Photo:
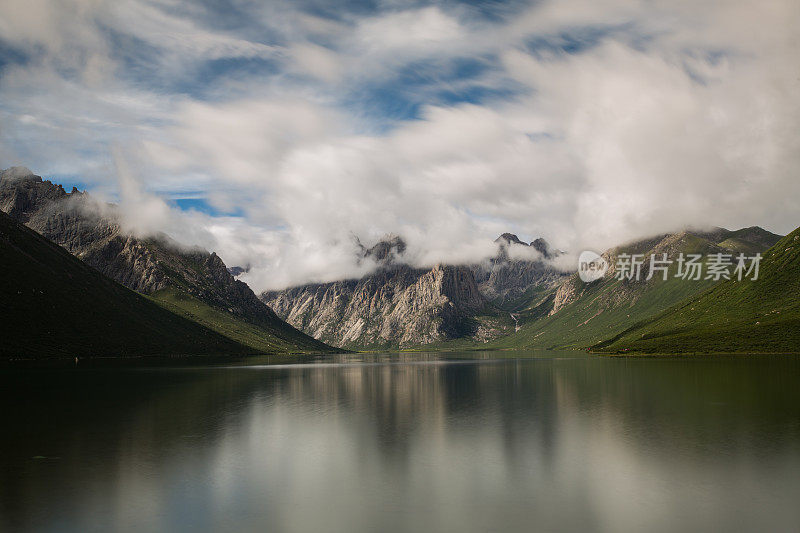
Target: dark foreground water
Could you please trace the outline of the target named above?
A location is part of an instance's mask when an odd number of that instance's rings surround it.
[[[351,356],[311,365],[33,370],[0,370],[2,441],[0,452],[0,531],[266,531],[334,532],[449,531],[798,531],[800,527],[800,357],[604,358],[575,353],[472,354],[457,355]]]

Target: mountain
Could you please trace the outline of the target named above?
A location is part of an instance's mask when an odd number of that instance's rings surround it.
[[[292,325],[333,345],[354,348],[416,347],[430,344],[438,348],[480,346],[486,348],[586,348],[620,333],[637,322],[651,318],[683,300],[718,284],[715,280],[686,280],[675,277],[677,264],[670,265],[666,281],[659,274],[646,281],[650,256],[676,258],[681,254],[761,253],[779,240],[779,236],[756,226],[733,231],[721,228],[709,230],[689,230],[655,236],[608,250],[603,257],[611,267],[602,278],[591,283],[582,282],[577,274],[567,275],[555,269],[550,261],[560,254],[540,238],[528,244],[509,232],[496,239],[498,251],[495,257],[476,265],[462,266],[440,265],[430,270],[416,269],[402,263],[405,242],[396,237],[380,242],[371,248],[362,247],[364,256],[380,257],[384,262],[376,272],[361,279],[309,285],[264,293],[260,297]],[[617,280],[615,265],[621,254],[642,254],[645,266],[641,280]]]
[[[647,266],[652,255],[660,258],[666,253],[668,258],[676,259],[680,253],[693,254],[737,253],[744,251],[751,253],[763,251],[781,237],[760,228],[749,228],[733,231],[718,228],[711,231],[688,230],[672,234],[660,235],[608,250],[603,256],[610,268],[602,278],[590,283],[583,282],[576,273],[566,279],[554,290],[538,294],[516,315],[520,326],[516,333],[491,343],[492,348],[586,348],[620,333],[639,321],[649,319],[681,301],[719,283],[713,280],[686,280],[675,277],[677,265],[671,265],[667,281],[659,273],[648,281],[644,279],[650,269],[644,267],[641,280],[616,279],[616,264],[620,254],[643,254]]]
[[[291,324],[319,339],[336,346],[351,348],[374,348],[409,347],[458,337],[489,335],[492,326],[490,313],[482,322],[476,318],[488,311],[471,272],[466,267],[438,266],[427,270],[398,265],[380,269],[376,272],[359,280],[347,280],[321,284],[314,284],[278,291],[270,291],[262,294],[263,300]]]
[[[756,254],[776,244],[780,237],[761,228],[693,230],[655,236],[608,250],[602,255],[610,267],[603,277],[590,283],[554,269],[553,262],[561,253],[541,238],[528,243],[509,232],[496,238],[497,254],[478,264],[416,268],[406,263],[406,244],[400,236],[389,236],[368,247],[357,241],[355,260],[377,263],[376,271],[362,278],[299,286],[255,295],[246,285],[234,278],[249,267],[227,268],[219,257],[202,249],[182,247],[165,235],[138,238],[121,228],[115,205],[100,205],[93,198],[74,189],[70,192],[17,166],[0,174],[0,210],[59,244],[95,269],[129,288],[146,295],[163,308],[206,327],[256,352],[327,351],[330,345],[351,349],[481,346],[487,348],[588,348],[647,351],[658,349],[681,351],[711,349],[718,322],[707,323],[692,314],[692,321],[706,330],[692,330],[684,316],[667,318],[668,309],[730,283],[706,279],[691,281],[676,277],[677,264],[669,266],[667,279],[617,279],[616,262],[625,254],[641,254],[644,259],[643,278],[651,257],[675,258],[680,254]],[[770,304],[789,297],[775,289],[775,294],[727,296],[728,316],[703,301],[708,317],[723,317],[742,331],[749,322],[740,324],[734,315],[741,312],[759,326],[776,321],[763,309],[751,312],[740,307],[758,297]],[[754,334],[750,341],[729,346],[755,350],[759,341]],[[774,309],[786,309],[781,320],[791,320],[791,306],[785,302]],[[761,339],[771,348],[778,345],[767,333]],[[742,282],[728,292],[735,294],[748,284]],[[782,279],[790,288],[792,279]],[[761,284],[750,291],[764,290]]]
[[[496,256],[488,261],[471,267],[478,283],[481,294],[497,308],[510,312],[518,312],[535,297],[551,289],[564,279],[565,273],[553,268],[549,261],[558,255],[544,239],[540,238],[528,243],[521,241],[515,234],[505,233],[495,240],[498,250]]]
[[[228,272],[235,278],[236,278],[241,275],[250,271],[250,267],[249,266],[245,267],[237,266],[233,266],[235,267],[228,267]]]
[[[278,318],[270,308],[261,302],[246,284],[235,279],[218,255],[199,249],[182,247],[163,234],[145,238],[134,236],[124,230],[119,223],[115,205],[102,205],[87,194],[74,189],[68,193],[61,186],[45,180],[22,167],[14,167],[0,173],[0,210],[59,245],[102,273],[131,289],[150,296],[170,309],[259,351],[326,351],[328,347],[293,328]]]
[[[736,277],[721,282],[710,289],[687,299],[657,316],[635,324],[609,339],[594,346],[592,350],[605,352],[678,353],[755,353],[800,352],[800,227],[775,244],[763,255],[757,280],[749,276],[739,281]]]
[[[381,241],[369,249],[362,246],[362,257],[373,257],[380,265],[377,271],[359,280],[346,280],[320,284],[311,284],[279,291],[262,292],[261,298],[291,324],[319,339],[336,346],[354,348],[373,348],[406,347],[470,335],[480,335],[487,326],[478,323],[472,318],[485,311],[486,303],[481,296],[471,271],[467,267],[437,266],[431,269],[417,269],[395,261],[395,257],[405,251],[405,242],[396,237]]]
[[[514,331],[514,320],[503,306],[515,297],[535,291],[535,287],[548,287],[563,276],[542,262],[542,252],[535,252],[536,260],[509,259],[508,242],[499,242],[498,255],[485,264],[468,266],[438,265],[429,269],[415,268],[402,262],[406,244],[399,236],[389,236],[369,248],[358,242],[360,257],[373,259],[380,265],[375,272],[360,279],[307,285],[262,293],[261,297],[278,315],[306,333],[335,346],[351,348],[407,348],[459,339],[484,342]],[[513,236],[515,245],[530,246]]]
[[[36,358],[58,356],[72,357],[111,356],[242,354],[253,353],[252,349],[167,310],[148,299],[106,277],[71,255],[67,251],[20,224],[4,213],[0,213],[0,297],[3,303],[1,357]]]

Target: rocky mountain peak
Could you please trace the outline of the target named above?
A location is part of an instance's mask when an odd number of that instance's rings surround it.
[[[498,259],[503,260],[508,259],[506,247],[510,245],[518,245],[527,247],[531,247],[538,251],[546,259],[550,259],[555,255],[547,241],[541,237],[536,239],[530,243],[527,243],[519,239],[517,235],[510,233],[502,233],[494,242],[498,244],[500,249]]]
[[[393,262],[394,258],[403,254],[406,249],[406,243],[401,237],[394,235],[388,235],[369,248],[365,248],[359,241],[357,245],[361,248],[362,257],[366,258],[369,257],[380,263],[388,264]]]
[[[250,271],[251,267],[249,264],[244,266],[238,266],[228,267],[228,272],[235,278],[241,275]]]
[[[533,247],[538,251],[546,258],[550,258],[553,254],[549,244],[544,238],[538,238],[531,242],[529,246]]]
[[[68,196],[62,187],[33,174],[30,170],[24,167],[13,167],[0,172],[0,209],[23,223],[27,224],[32,213],[58,202]]]
[[[41,177],[34,174],[31,170],[26,167],[20,166],[14,166],[0,172],[0,181],[16,181],[21,180],[42,181]]]
[[[528,246],[528,243],[520,240],[517,235],[510,233],[504,233],[498,237],[494,242],[500,244],[517,244],[525,246]]]
[[[214,307],[228,311],[253,324],[262,325],[274,321],[274,315],[243,282],[235,280],[222,260],[217,255],[198,248],[184,248],[164,234],[141,237],[129,234],[121,228],[111,208],[99,210],[86,195],[75,190],[68,194],[61,186],[35,176],[27,169],[16,167],[3,171],[0,183],[0,210],[59,245],[102,273],[133,290],[149,295],[166,288],[172,288],[189,294]]]

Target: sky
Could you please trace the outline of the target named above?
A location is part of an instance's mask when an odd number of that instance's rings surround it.
[[[3,0],[0,4],[0,168],[22,165],[55,182],[88,190],[97,198],[118,202],[126,228],[143,235],[163,231],[180,241],[216,251],[228,265],[251,266],[244,278],[256,291],[362,275],[371,267],[355,260],[355,239],[368,244],[390,233],[407,240],[406,260],[418,266],[475,261],[494,253],[492,240],[507,230],[529,241],[541,235],[553,245],[576,255],[582,249],[602,250],[627,241],[692,226],[763,227],[784,235],[800,224],[800,4],[795,0],[602,0],[485,1],[480,2],[177,0]]]

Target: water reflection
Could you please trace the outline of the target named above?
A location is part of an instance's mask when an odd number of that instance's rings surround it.
[[[609,359],[570,353],[515,355],[456,354],[443,361],[439,355],[351,356],[310,365],[106,369],[5,372],[2,377],[4,443],[0,463],[0,530],[185,530],[360,531],[624,530],[797,529],[800,515],[800,393],[795,386],[800,376],[800,359],[791,357],[679,359]]]

